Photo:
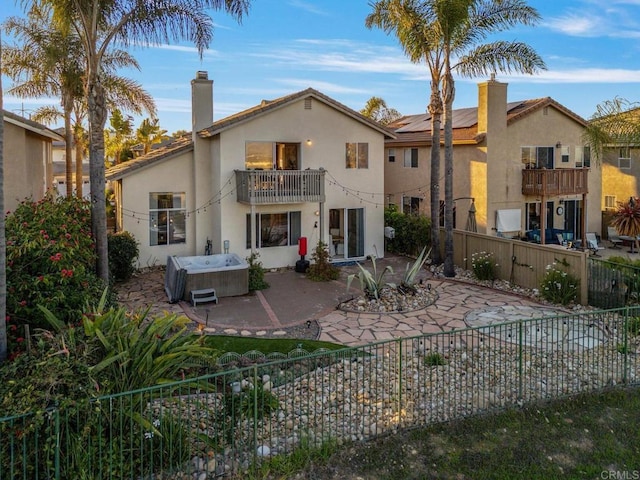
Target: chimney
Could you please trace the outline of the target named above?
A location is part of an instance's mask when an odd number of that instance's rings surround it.
[[[495,74],[492,74],[489,81],[478,84],[478,133],[486,133],[506,128],[507,112],[507,83],[502,83],[495,80]]]
[[[213,81],[208,79],[208,72],[204,71],[197,71],[195,79],[191,80],[192,98],[192,131],[194,136],[198,130],[199,131],[212,125],[213,123]]]

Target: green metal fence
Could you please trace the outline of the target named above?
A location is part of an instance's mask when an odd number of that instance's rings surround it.
[[[598,259],[590,258],[588,264],[588,304],[600,308],[617,308],[629,305],[640,303],[640,268],[629,264],[624,264]]]
[[[126,479],[213,478],[218,475],[241,478],[264,459],[331,442],[361,441],[406,428],[431,424],[524,403],[598,390],[607,387],[640,383],[639,308],[628,308],[498,324],[412,338],[396,339],[352,349],[329,351],[269,362],[156,387],[104,397],[65,410],[53,408],[43,412],[0,419],[0,479]]]

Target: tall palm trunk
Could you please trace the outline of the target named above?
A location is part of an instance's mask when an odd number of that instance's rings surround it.
[[[107,112],[104,89],[100,81],[96,66],[90,65],[88,78],[87,92],[90,144],[89,160],[90,164],[90,180],[92,211],[92,231],[96,245],[97,261],[96,274],[107,283],[109,278],[106,214],[105,181],[104,144],[104,128],[107,116]]]
[[[75,144],[75,181],[76,197],[81,199],[83,196],[83,165],[84,147],[84,143],[82,137],[77,133],[75,128],[73,140]]]
[[[440,191],[439,187],[440,167],[440,134],[442,110],[442,102],[439,87],[439,79],[431,81],[431,94],[430,103],[428,109],[431,115],[432,143],[431,151],[430,192],[431,224],[431,237],[432,259],[433,263],[437,265],[442,263],[442,258],[440,250]]]
[[[7,300],[6,277],[6,243],[5,220],[4,197],[4,159],[3,155],[4,151],[4,123],[3,104],[2,83],[0,75],[0,362],[3,362],[7,356],[6,311]],[[1,39],[0,37],[0,60],[2,56]]]
[[[445,243],[444,273],[445,277],[455,277],[455,268],[453,256],[453,209],[454,205],[453,188],[453,140],[452,117],[453,103],[455,96],[455,86],[448,59],[450,55],[446,55],[445,60],[445,72],[443,80],[443,89],[442,93],[444,106],[444,161],[445,173],[444,177],[445,183],[445,209],[444,213]]]
[[[65,172],[66,194],[67,198],[71,198],[73,195],[73,173],[72,142],[73,136],[71,128],[71,117],[73,105],[73,100],[68,94],[64,94],[63,104],[64,124],[65,134],[64,132],[65,144]]]

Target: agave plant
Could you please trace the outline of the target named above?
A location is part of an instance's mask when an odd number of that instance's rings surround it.
[[[421,270],[424,264],[429,257],[432,249],[429,249],[428,253],[425,246],[413,264],[406,263],[407,265],[403,279],[401,283],[401,287],[411,289],[413,289],[413,285],[415,284],[415,278],[420,270]]]
[[[383,279],[386,273],[394,274],[392,267],[388,265],[379,273],[378,272],[376,262],[376,257],[372,255],[371,257],[372,263],[372,270],[370,271],[365,268],[359,263],[356,264],[360,270],[358,273],[349,275],[347,278],[347,289],[348,291],[352,282],[356,277],[360,282],[360,287],[364,294],[370,299],[374,299],[379,300],[381,289],[385,286],[389,286],[395,288],[395,284],[384,282]]]

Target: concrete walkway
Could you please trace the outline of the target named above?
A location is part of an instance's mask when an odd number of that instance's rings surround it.
[[[495,322],[509,321],[508,309],[488,309],[494,313],[487,313],[487,307],[532,307],[529,311],[549,314],[550,309],[527,298],[458,281],[432,277],[425,269],[422,274],[422,280],[430,283],[437,296],[435,303],[417,311],[379,314],[346,312],[336,308],[344,298],[359,294],[359,289],[346,290],[347,275],[357,272],[357,266],[342,267],[339,280],[328,282],[314,282],[292,270],[266,273],[270,288],[244,296],[221,298],[218,304],[204,304],[194,308],[188,303],[169,304],[164,289],[164,269],[154,269],[138,274],[131,280],[118,288],[119,301],[131,311],[149,307],[152,316],[167,312],[185,314],[208,333],[233,334],[249,336],[270,333],[293,336],[312,322],[318,326],[318,339],[350,346],[366,344],[377,341],[453,330],[468,327],[465,318],[473,312],[483,311],[485,318],[492,315]],[[396,273],[389,276],[388,281],[396,281],[401,277],[409,260],[403,257],[390,256],[377,262],[379,270],[390,264]],[[371,268],[369,260],[364,266]]]

